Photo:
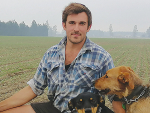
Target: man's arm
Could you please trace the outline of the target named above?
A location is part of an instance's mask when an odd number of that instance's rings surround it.
[[[36,97],[36,95],[32,90],[30,86],[28,86],[24,88],[12,96],[5,100],[1,102],[0,103],[0,111],[2,111],[13,108],[23,105],[28,102],[32,99]]]
[[[118,101],[112,101],[112,103],[113,109],[115,113],[125,113],[125,111],[122,107],[122,102]]]

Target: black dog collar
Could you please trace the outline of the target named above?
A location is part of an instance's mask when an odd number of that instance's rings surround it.
[[[122,99],[125,103],[126,104],[131,104],[133,102],[137,102],[139,99],[140,98],[145,94],[147,87],[141,86],[139,86],[135,88],[129,96],[125,97]],[[136,97],[134,96],[139,96],[137,98],[133,99],[133,97]]]

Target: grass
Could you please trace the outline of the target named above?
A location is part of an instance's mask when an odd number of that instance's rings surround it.
[[[40,61],[47,49],[56,44],[61,40],[61,38],[53,37],[8,37],[0,36],[0,101],[12,95],[17,91],[21,89],[27,85],[26,82],[32,78]],[[114,61],[115,66],[117,66],[124,65],[129,66],[142,78],[145,83],[149,83],[150,79],[150,39],[130,39],[108,38],[91,38],[91,40],[101,46],[110,53]],[[46,101],[47,99],[46,94],[43,95],[33,100],[32,102],[38,101]]]

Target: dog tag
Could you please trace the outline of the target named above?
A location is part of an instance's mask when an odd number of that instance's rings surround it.
[[[126,105],[124,104],[122,104],[123,109],[126,109]]]

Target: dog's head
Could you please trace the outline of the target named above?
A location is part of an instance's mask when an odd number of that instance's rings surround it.
[[[104,76],[95,81],[95,88],[99,90],[101,90],[102,93],[107,94],[114,94],[118,95],[119,98],[125,97],[134,89],[135,85],[139,85],[143,83],[142,82],[141,80],[134,72],[130,67],[124,66],[121,66],[113,68],[109,70],[108,70]]]
[[[68,106],[71,112],[72,111],[73,111],[74,108],[78,113],[96,113],[99,106],[101,106],[105,105],[105,102],[103,98],[99,95],[93,94],[94,93],[84,92],[86,93],[82,93],[78,95],[78,96],[74,98],[69,101]]]

